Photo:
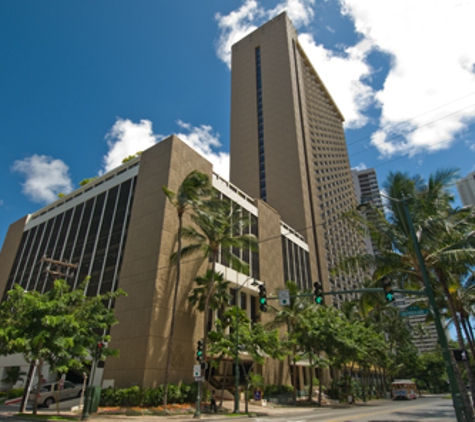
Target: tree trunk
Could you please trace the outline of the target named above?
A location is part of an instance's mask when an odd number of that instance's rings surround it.
[[[229,361],[226,360],[225,363],[224,370],[224,374],[221,385],[222,385],[221,389],[220,400],[220,406],[219,404],[220,409],[222,408],[224,396],[225,383],[229,366]]]
[[[319,388],[318,404],[321,408],[322,392],[322,382],[321,380],[322,376],[322,372],[321,368],[318,368],[318,372]]]
[[[438,274],[439,281],[442,287],[450,312],[451,312],[454,324],[457,334],[457,341],[460,349],[465,349],[463,338],[460,326],[460,322],[447,285],[443,276]],[[457,378],[462,399],[464,401],[467,412],[470,412],[470,417],[473,417],[473,411],[467,391],[459,370],[456,363],[453,367]],[[466,369],[471,391],[475,391],[475,381],[473,373],[471,369],[469,361],[464,361]],[[475,393],[472,396],[472,404],[475,404]],[[453,361],[452,356],[451,357],[451,361]]]
[[[35,369],[36,368],[35,361],[30,362],[30,366],[27,377],[23,394],[22,399],[20,406],[19,413],[24,413],[26,409],[26,405],[28,400],[29,392],[30,391]]]
[[[312,365],[311,353],[310,355],[309,353],[309,369],[310,377],[308,395],[308,402],[310,402],[312,401],[313,391],[313,384],[314,368]]]
[[[168,341],[167,353],[167,357],[165,370],[164,377],[164,388],[163,405],[167,407],[168,391],[168,386],[169,374],[171,363],[171,359],[173,343],[173,339],[175,327],[176,311],[181,269],[180,266],[182,243],[182,235],[181,237],[182,229],[183,218],[180,214],[178,215],[179,221],[179,225],[177,238],[178,248],[176,257],[177,261],[176,268],[176,278],[173,301],[170,328],[170,333]]]
[[[365,371],[361,369],[360,370],[361,384],[362,396],[363,402],[366,402],[366,398],[365,381]]]
[[[293,400],[295,404],[297,401],[297,387],[298,389],[297,382],[297,367],[295,359],[295,346],[293,346],[292,349],[292,365],[293,383]]]
[[[207,356],[207,335],[209,319],[210,303],[211,298],[213,291],[214,280],[215,276],[216,262],[217,257],[214,251],[211,264],[211,278],[209,282],[207,295],[206,296],[204,308],[204,319],[203,342],[203,361],[206,362]],[[236,306],[238,306],[237,294],[236,292]]]
[[[461,324],[463,329],[465,333],[465,336],[468,342],[472,357],[472,359],[475,359],[475,348],[472,340],[471,339],[471,334],[468,328],[469,322],[465,317],[461,315]]]
[[[43,361],[41,358],[38,362],[38,380],[37,393],[41,391],[43,377],[42,375]],[[35,394],[33,406],[33,415],[37,415],[38,403],[38,394]]]

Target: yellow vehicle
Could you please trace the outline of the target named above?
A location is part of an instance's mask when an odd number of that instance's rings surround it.
[[[396,380],[391,383],[391,395],[394,400],[401,399],[416,399],[418,392],[416,384],[412,380]]]

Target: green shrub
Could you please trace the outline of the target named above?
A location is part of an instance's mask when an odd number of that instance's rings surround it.
[[[163,402],[163,385],[156,388],[141,388],[137,386],[127,388],[108,388],[101,391],[100,407],[111,406],[134,407],[136,406],[151,407],[160,406]],[[196,399],[197,393],[197,388],[196,384],[190,385],[184,384],[178,385],[169,384],[168,393],[168,403],[173,404],[193,403]]]
[[[148,388],[144,389],[143,394],[143,406],[148,407],[153,407],[160,406],[163,402],[163,386],[159,386],[158,388]]]
[[[264,397],[268,399],[272,397],[276,397],[282,395],[288,394],[292,394],[293,392],[293,387],[289,385],[267,385],[265,388],[264,393]]]
[[[7,391],[7,397],[11,399],[12,398],[16,398],[21,397],[23,396],[24,388],[13,388]]]

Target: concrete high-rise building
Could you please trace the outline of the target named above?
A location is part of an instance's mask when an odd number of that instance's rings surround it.
[[[472,172],[465,177],[461,179],[456,182],[457,189],[462,203],[465,206],[471,206],[475,205],[475,172]]]
[[[375,207],[384,212],[384,209],[381,196],[378,182],[376,172],[373,168],[360,170],[352,170],[352,174],[356,197],[358,203],[369,202]],[[365,242],[368,252],[373,254],[375,252],[376,248],[368,234],[365,238]]]
[[[208,175],[219,197],[240,208],[249,220],[249,227],[242,229],[259,237],[259,252],[245,248],[233,250],[249,267],[249,276],[233,270],[222,256],[218,258],[217,269],[230,284],[230,293],[235,296],[239,287],[238,303],[252,321],[269,321],[272,315],[259,313],[258,289],[251,284],[252,278],[266,284],[268,294],[276,294],[290,275],[301,286],[309,283],[309,250],[303,236],[282,222],[278,213],[262,200],[252,198],[236,187],[212,172],[212,164],[174,135],[145,151],[138,157],[101,176],[84,186],[12,224],[7,233],[0,256],[0,299],[16,284],[27,290],[48,291],[54,280],[45,272],[46,264],[42,257],[78,265],[74,277],[67,279],[72,287],[76,287],[87,276],[91,276],[86,294],[93,295],[122,288],[129,296],[119,298],[114,305],[114,313],[119,322],[111,331],[111,347],[120,350],[120,358],[108,358],[103,369],[96,371],[95,384],[123,387],[134,385],[146,387],[158,386],[162,383],[170,328],[173,291],[175,282],[175,267],[170,262],[170,256],[176,250],[177,214],[161,189],[164,185],[175,192],[187,174],[196,169]],[[192,382],[195,342],[203,336],[203,314],[189,304],[188,297],[194,286],[195,277],[205,272],[209,260],[198,254],[181,260],[181,276],[170,378],[171,382]],[[258,369],[269,383],[290,383],[289,369],[270,358]],[[29,366],[19,355],[0,356],[0,380],[6,377],[6,369],[16,366],[27,372]],[[223,364],[220,368],[213,369],[215,377],[226,375],[229,385],[234,382],[231,366]],[[191,217],[186,213],[184,225],[192,224]],[[240,356],[249,367],[250,356]],[[213,318],[220,317],[216,311]]]
[[[376,171],[372,168],[361,170],[352,170],[352,173],[356,196],[358,203],[365,202],[371,202],[374,206],[383,211],[383,205],[378,182]]]
[[[253,197],[260,198],[278,211],[283,220],[303,234],[310,248],[310,265],[312,281],[321,280],[325,291],[349,289],[359,284],[363,278],[362,272],[348,276],[330,277],[330,270],[342,255],[354,255],[365,247],[363,239],[354,232],[341,216],[346,211],[357,206],[343,127],[344,118],[298,41],[297,32],[284,12],[232,46],[231,140],[231,161],[230,180]],[[335,305],[353,297],[333,296]]]

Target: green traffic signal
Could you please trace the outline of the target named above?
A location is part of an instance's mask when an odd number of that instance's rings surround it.
[[[323,292],[321,284],[319,282],[315,282],[314,285],[315,304],[321,305],[323,302]]]
[[[391,284],[391,280],[387,277],[383,277],[381,280],[385,297],[386,302],[393,302],[395,299],[393,290]]]
[[[203,343],[200,339],[197,343],[196,359],[201,363],[203,356]]]
[[[267,310],[267,304],[266,289],[265,285],[261,284],[260,286],[259,284],[259,298],[260,308],[261,312],[266,312]]]

